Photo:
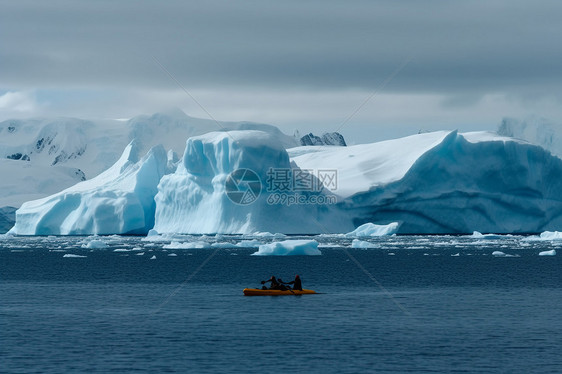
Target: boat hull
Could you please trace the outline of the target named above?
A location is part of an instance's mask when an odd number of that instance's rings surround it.
[[[305,289],[301,290],[284,290],[286,291],[278,290],[266,290],[258,289],[244,288],[243,292],[245,296],[274,296],[295,295],[316,294],[316,292],[312,290]]]

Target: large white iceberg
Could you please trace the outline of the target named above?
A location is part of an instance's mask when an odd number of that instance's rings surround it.
[[[266,185],[270,168],[288,170],[292,168],[287,152],[276,136],[262,131],[248,130],[244,131],[214,132],[191,138],[187,141],[185,153],[175,173],[163,177],[158,187],[158,193],[155,198],[156,204],[155,230],[161,233],[186,233],[195,234],[234,233],[249,234],[258,231],[288,233],[317,233],[334,232],[352,227],[351,221],[343,219],[328,206],[313,204],[296,204],[292,205],[272,204],[269,199],[273,191],[268,192]],[[227,189],[226,182],[230,174],[238,170],[250,170],[252,179],[241,179],[240,192],[254,191],[249,200],[236,200],[236,191]]]
[[[16,223],[11,232],[20,235],[80,235],[103,234],[145,234],[154,226],[154,212],[155,208],[154,197],[157,191],[157,185],[161,178],[167,171],[167,154],[162,146],[153,147],[144,158],[139,159],[137,145],[133,142],[127,146],[120,159],[109,169],[91,180],[81,182],[61,192],[45,198],[24,203],[16,212]]]
[[[338,172],[338,189],[334,192],[341,196],[340,207],[348,212],[357,225],[365,222],[382,223],[397,221],[402,223],[397,233],[470,233],[474,231],[501,233],[533,233],[562,227],[562,160],[540,147],[487,132],[459,134],[455,131],[423,134],[377,143],[338,148],[318,147],[304,147],[288,150],[296,164],[303,169],[337,168]]]

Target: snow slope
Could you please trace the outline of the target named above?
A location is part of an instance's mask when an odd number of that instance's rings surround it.
[[[398,233],[470,233],[474,231],[504,233],[540,232],[562,226],[562,160],[553,156],[542,148],[527,143],[485,132],[460,134],[455,131],[424,134],[378,143],[341,148],[334,153],[327,150],[297,149],[289,150],[294,162],[303,169],[337,168],[339,188],[335,192],[341,196],[339,206],[349,214],[356,225],[370,222],[383,224],[395,221],[402,222]]]
[[[24,203],[16,212],[16,223],[11,232],[20,235],[75,235],[98,234],[145,234],[154,226],[154,197],[157,185],[162,176],[168,172],[166,151],[161,145],[153,148],[140,160],[137,143],[133,142],[127,146],[120,159],[110,168],[93,179],[79,183],[52,196]]]
[[[362,191],[401,179],[411,167],[415,161],[428,151],[441,143],[449,132],[441,131],[374,143],[343,147],[325,146],[312,146],[292,148],[287,150],[290,157],[300,167],[304,169],[336,169],[338,186],[335,193],[343,198],[345,198]]]

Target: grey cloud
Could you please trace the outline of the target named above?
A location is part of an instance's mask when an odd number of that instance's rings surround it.
[[[533,89],[539,92],[557,92],[554,88],[562,83],[562,49],[558,47],[557,37],[562,34],[562,4],[555,2],[492,1],[486,2],[407,1],[349,2],[323,1],[291,2],[246,2],[212,1],[205,2],[101,1],[92,2],[55,0],[48,2],[7,1],[0,13],[0,83],[4,88],[69,87],[168,88],[173,85],[152,60],[151,55],[156,56],[185,86],[198,88],[213,87],[266,87],[320,89],[339,89],[354,88],[373,90],[404,60],[412,58],[411,62],[385,90],[391,92],[481,93]]]

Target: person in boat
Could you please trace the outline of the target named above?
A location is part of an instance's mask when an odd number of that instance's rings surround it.
[[[283,282],[284,285],[293,285],[292,288],[293,290],[297,290],[302,291],[302,283],[300,278],[299,275],[296,275],[294,280],[290,282]]]
[[[281,289],[281,283],[277,280],[275,276],[271,276],[271,278],[265,281],[261,281],[261,284],[265,286],[262,287],[262,289],[268,289],[265,285],[266,283],[270,282],[270,286],[269,289],[274,290],[277,290]],[[285,289],[287,288],[285,287],[284,287]]]

